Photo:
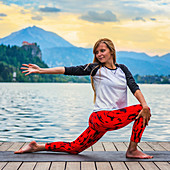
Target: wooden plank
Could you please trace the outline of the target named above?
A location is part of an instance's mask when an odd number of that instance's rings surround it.
[[[33,170],[36,165],[36,162],[24,162],[19,169],[20,170]]]
[[[127,149],[129,147],[129,143],[131,142],[122,142],[126,145]],[[141,152],[141,149],[138,145],[137,147],[139,151],[140,150]]]
[[[127,150],[127,146],[122,142],[114,142],[114,144],[117,150],[120,151],[126,151]]]
[[[23,162],[9,162],[4,168],[3,170],[17,170],[20,166],[22,163]]]
[[[17,142],[15,143],[10,147],[6,150],[8,151],[16,151],[20,149],[24,144],[25,143],[19,143]]]
[[[167,162],[153,162],[162,170],[170,170],[170,164]]]
[[[111,166],[109,162],[96,162],[96,164],[97,170],[112,170]]]
[[[90,147],[85,150],[86,151],[92,151],[92,147]]]
[[[137,162],[125,162],[126,166],[127,164],[128,169],[133,170],[143,170],[142,166]]]
[[[95,163],[93,162],[81,162],[81,170],[96,170],[95,165]]]
[[[140,163],[144,169],[149,170],[158,170],[159,168],[152,162],[140,162]]]
[[[0,169],[4,169],[2,168],[8,163],[6,162],[0,162]]]
[[[101,142],[99,142],[95,143],[92,147],[94,152],[95,151],[105,151],[103,146]]]
[[[22,147],[28,146],[27,145],[31,142],[28,142],[24,143],[24,145]]]
[[[127,170],[127,169],[124,163],[122,162],[111,162],[111,165],[113,169],[116,169]],[[114,146],[112,142],[103,142],[103,145],[106,151],[117,151],[115,146]]]
[[[11,145],[15,144],[12,142],[3,142],[2,146],[1,144],[0,147],[0,151],[6,151],[10,146],[11,148]]]
[[[160,169],[152,162],[139,162],[142,166],[144,169],[155,170]],[[154,149],[145,142],[142,142],[138,144],[139,146],[142,150],[143,151],[154,151]]]
[[[2,143],[4,142],[0,142],[0,146]]]
[[[80,162],[67,162],[66,166],[66,170],[80,170]]]
[[[112,165],[113,170],[128,170],[124,162],[111,162],[111,167]]]
[[[170,151],[170,142],[159,142],[159,146],[160,145],[168,151]]]
[[[37,163],[34,170],[49,170],[51,162],[37,162]]]
[[[50,169],[51,170],[65,170],[65,167],[66,163],[64,162],[52,162]]]
[[[140,142],[142,143],[138,143],[138,147],[140,147],[142,151],[154,151],[154,149],[145,142]]]
[[[148,142],[146,143],[156,151],[166,151],[165,148],[163,148],[160,144],[159,146],[159,142]]]
[[[103,142],[103,146],[106,151],[117,151],[115,147],[112,142]]]

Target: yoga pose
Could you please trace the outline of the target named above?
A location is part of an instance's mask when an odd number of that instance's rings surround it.
[[[143,95],[135,81],[132,75],[128,69],[125,65],[116,63],[116,53],[115,48],[112,41],[106,38],[102,38],[96,42],[93,49],[94,57],[93,63],[88,64],[80,66],[70,67],[42,68],[36,65],[32,64],[22,64],[25,66],[20,68],[24,70],[25,75],[28,75],[32,73],[45,74],[54,74],[77,75],[77,76],[84,75],[91,75],[91,81],[94,92],[94,108],[93,112],[90,116],[89,121],[89,125],[85,131],[75,140],[71,142],[61,142],[61,141],[43,144],[39,144],[34,141],[14,153],[20,153],[41,151],[45,151],[66,152],[72,154],[77,154],[81,152],[91,146],[99,140],[107,131],[116,130],[121,128],[125,126],[134,121],[130,143],[126,153],[126,158],[136,158],[149,159],[153,157],[142,152],[137,149],[137,145],[140,141],[144,130],[150,119],[151,115],[150,110],[145,100]],[[131,106],[127,106],[127,86],[138,100],[141,103],[136,105]]]

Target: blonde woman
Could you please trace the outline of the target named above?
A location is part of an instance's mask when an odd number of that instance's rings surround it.
[[[72,154],[77,154],[81,152],[91,146],[99,140],[107,131],[116,130],[121,128],[125,126],[134,121],[130,143],[126,153],[126,158],[132,158],[151,159],[153,156],[148,155],[142,152],[137,149],[137,145],[140,141],[144,130],[150,119],[151,115],[150,110],[140,90],[138,85],[136,84],[132,75],[126,66],[121,64],[116,64],[116,55],[115,48],[111,40],[104,38],[97,41],[94,46],[93,51],[94,55],[94,59],[93,63],[80,66],[72,67],[41,68],[36,65],[32,64],[23,64],[24,67],[20,68],[24,70],[23,72],[27,75],[34,73],[43,74],[53,74],[78,75],[91,75],[91,81],[94,92],[94,110],[89,119],[89,125],[85,131],[75,140],[71,142],[55,142],[43,144],[37,144],[34,140],[28,145],[14,153],[20,153],[42,151],[47,151],[66,152]],[[141,103],[139,104],[127,107],[127,85],[131,91],[138,100]]]

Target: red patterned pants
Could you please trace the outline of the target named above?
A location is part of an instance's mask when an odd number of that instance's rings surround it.
[[[122,109],[110,111],[102,111],[94,112],[90,115],[89,122],[89,127],[75,140],[71,142],[60,142],[46,143],[45,148],[45,149],[49,151],[62,152],[67,152],[73,154],[77,154],[81,152],[91,146],[95,143],[108,131],[116,130],[121,128],[127,125],[133,121],[134,121],[133,129],[132,130],[131,141],[133,141],[137,143],[140,142],[145,127],[143,127],[143,119],[141,116],[138,120],[136,118],[140,111],[141,111],[142,107],[139,103],[138,105],[135,105],[127,107]]]

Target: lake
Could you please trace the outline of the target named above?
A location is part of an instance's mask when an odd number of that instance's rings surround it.
[[[33,140],[44,142],[61,141],[71,141],[75,139],[84,131],[88,124],[88,119],[93,109],[93,92],[90,84],[56,83],[0,83],[0,141],[23,142],[29,142]],[[143,134],[142,141],[170,141],[170,85],[142,84],[139,85],[152,112],[152,116],[148,126]],[[133,123],[119,130],[106,132],[105,136],[99,141],[129,141],[131,133],[131,130]],[[138,102],[129,90],[128,93],[128,105],[138,104]]]

